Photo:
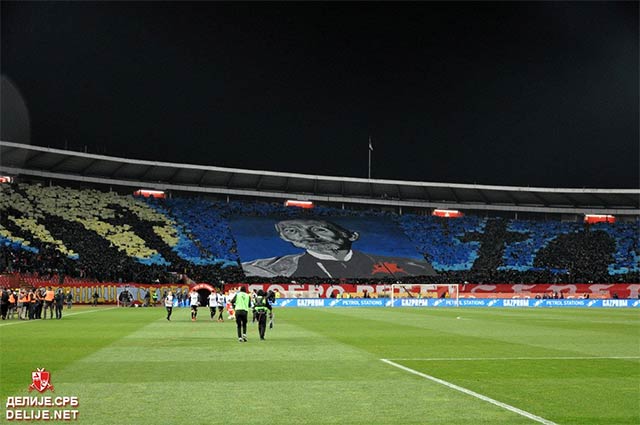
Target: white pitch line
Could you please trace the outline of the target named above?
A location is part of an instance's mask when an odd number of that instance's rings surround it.
[[[489,357],[491,358],[483,357],[455,358],[396,358],[392,360],[401,361],[498,361],[521,360],[595,360],[600,359],[615,360],[640,359],[640,356],[581,356],[563,357],[557,356],[559,357]]]
[[[379,359],[383,362],[410,373],[432,381],[452,389],[482,400],[495,405],[509,411],[525,417],[539,423],[547,425],[557,425],[556,423],[502,402],[493,399],[465,388],[456,385],[449,382],[417,371],[394,362],[387,359]]]
[[[30,320],[20,320],[2,323],[0,323],[0,327],[6,326],[13,325],[28,323],[40,322],[43,319],[34,319]],[[78,315],[82,314],[98,312],[102,311],[106,311],[118,308],[119,307],[112,307],[110,308],[84,311],[65,314],[63,314],[63,318],[65,317]],[[57,320],[55,319],[44,319],[47,320]]]

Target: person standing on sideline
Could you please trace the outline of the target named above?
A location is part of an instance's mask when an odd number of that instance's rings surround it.
[[[34,310],[33,317],[35,319],[41,319],[42,317],[41,313],[42,313],[43,308],[44,304],[44,296],[43,291],[47,288],[37,288],[34,290],[35,300]]]
[[[49,310],[50,314],[50,319],[53,319],[54,309],[54,304],[55,294],[53,289],[49,286],[46,291],[45,294],[44,300],[45,304],[43,316],[43,319],[46,319],[47,310]]]
[[[7,318],[12,320],[15,316],[15,314],[18,309],[18,291],[13,291],[9,288],[9,309],[7,312]]]
[[[36,293],[33,289],[30,289],[27,296],[28,296],[28,320],[32,320],[36,318],[36,306],[37,302]]]
[[[25,288],[21,289],[20,290],[18,297],[18,316],[19,320],[26,320],[27,316],[29,302],[28,304],[28,293],[27,295]]]
[[[9,298],[8,317],[9,319],[13,319],[17,310],[18,291],[12,291],[10,288],[9,293]]]
[[[247,290],[243,285],[239,291],[235,294],[231,300],[231,303],[235,311],[235,316],[237,327],[237,333],[239,342],[247,342],[246,330],[247,326],[248,312],[251,306],[250,296],[247,294]]]
[[[258,328],[259,332],[260,340],[264,340],[267,322],[267,314],[271,315],[272,307],[269,302],[266,292],[261,289],[257,293],[257,295],[255,299],[254,310],[258,323]]]
[[[190,295],[191,315],[191,319],[194,323],[195,322],[197,318],[197,311],[199,303],[199,296],[198,292],[194,290],[195,291],[191,291]]]
[[[213,321],[215,317],[217,306],[217,297],[215,291],[211,291],[208,297],[208,304],[210,311],[210,320]]]
[[[71,291],[69,290],[67,290],[66,300],[67,302],[67,309],[69,309],[72,307],[73,299],[73,295]]]
[[[59,288],[56,293],[54,298],[55,302],[56,319],[61,319],[62,317],[62,313],[64,305],[64,300],[65,298],[64,293],[62,288]]]
[[[6,320],[8,311],[9,309],[9,295],[10,291],[7,289],[2,289],[0,300],[0,315],[2,319],[2,320]]]
[[[169,322],[172,313],[173,303],[173,295],[171,291],[169,291],[165,297],[164,300],[165,307],[167,311],[167,316],[166,318]]]

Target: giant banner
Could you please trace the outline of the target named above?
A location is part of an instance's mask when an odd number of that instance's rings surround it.
[[[282,276],[289,277],[368,278],[400,277],[407,276],[436,274],[431,265],[423,259],[400,228],[390,219],[383,217],[333,217],[329,220],[325,218],[309,216],[292,217],[254,217],[238,216],[229,219],[236,241],[244,272],[247,276],[270,277]]]

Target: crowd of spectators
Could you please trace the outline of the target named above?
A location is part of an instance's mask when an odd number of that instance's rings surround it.
[[[161,200],[152,199],[148,201],[151,206],[175,219],[180,228],[185,229],[184,233],[190,236],[194,246],[191,251],[183,250],[181,253],[183,257],[188,257],[194,264],[206,264],[207,262],[222,263],[226,265],[233,265],[238,263],[239,259],[234,239],[225,216],[224,205],[213,203],[200,198],[177,198]]]
[[[13,272],[61,279],[68,277],[107,282],[174,283],[191,281],[206,282],[288,283],[288,278],[245,277],[240,266],[241,261],[229,219],[236,216],[319,217],[373,217],[389,219],[396,223],[415,247],[416,253],[430,262],[438,276],[418,276],[402,278],[406,283],[590,283],[640,282],[639,221],[590,225],[574,222],[544,221],[540,222],[471,216],[453,219],[367,210],[354,210],[320,207],[310,211],[284,207],[277,203],[212,201],[201,198],[156,200],[144,200],[109,192],[13,184],[0,186],[0,272]],[[310,276],[303,283],[371,283],[370,279],[332,279]],[[394,275],[375,280],[379,283],[396,283]]]
[[[207,262],[194,262],[181,256],[180,249],[186,245],[179,229],[169,217],[157,212],[143,201],[109,192],[87,191],[29,185],[1,185],[0,190],[0,244],[2,248],[0,260],[0,272],[9,271],[48,277],[56,274],[62,282],[65,276],[104,282],[176,283],[188,280],[215,282],[222,280],[238,279],[241,275],[240,267],[229,261],[212,259]]]

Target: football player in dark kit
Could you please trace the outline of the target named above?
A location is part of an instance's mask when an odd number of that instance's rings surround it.
[[[260,340],[264,340],[265,333],[267,324],[267,315],[272,315],[272,307],[270,304],[267,294],[264,290],[260,289],[257,294],[255,301],[254,310],[257,318]]]

